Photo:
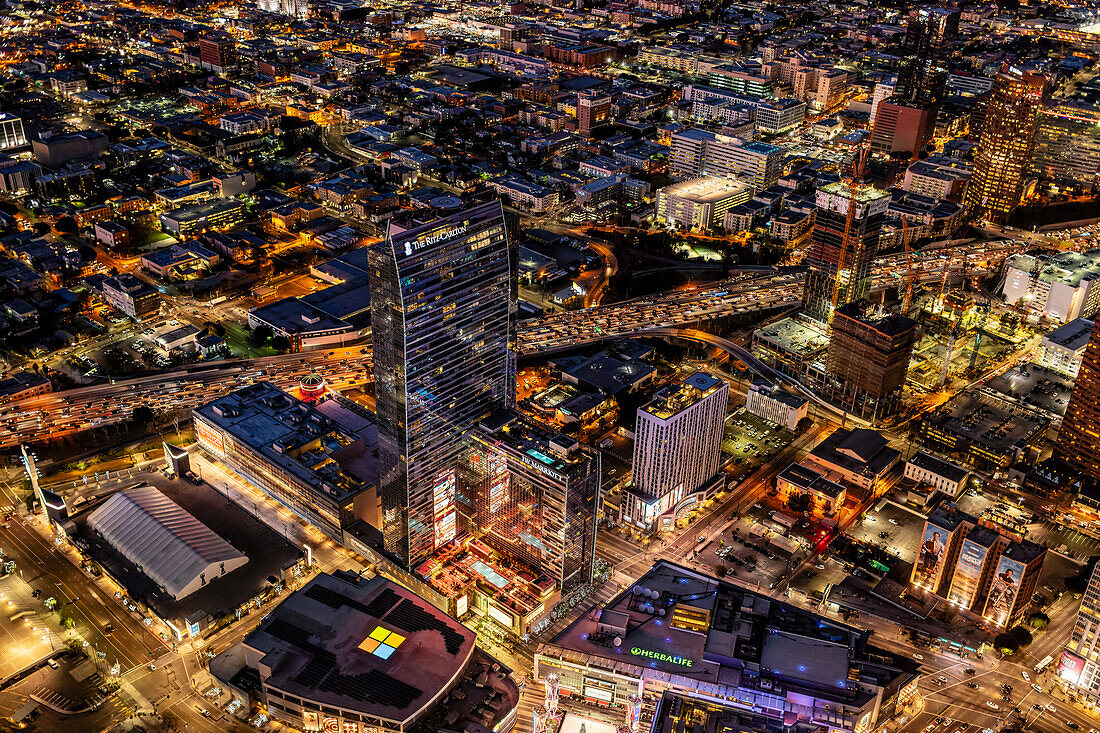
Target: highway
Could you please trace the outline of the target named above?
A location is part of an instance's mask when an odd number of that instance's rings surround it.
[[[372,383],[369,347],[356,346],[252,359],[231,359],[174,371],[32,397],[0,405],[0,449],[129,420],[134,408],[141,405],[163,412],[186,410],[210,400],[210,396],[265,379],[285,388],[294,386],[302,377],[314,372],[322,374],[334,389],[341,390]],[[743,276],[718,283],[522,321],[517,332],[518,350],[523,355],[551,352],[610,339],[627,337],[731,315],[768,310],[797,303],[801,297],[803,273],[792,272],[758,276]],[[1016,242],[999,242],[914,254],[914,268],[920,280],[936,282],[949,272],[981,272],[1020,248]],[[893,255],[875,263],[872,290],[897,285],[903,255]]]

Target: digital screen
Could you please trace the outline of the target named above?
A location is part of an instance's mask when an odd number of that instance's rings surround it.
[[[1058,674],[1060,678],[1069,684],[1078,685],[1085,665],[1085,659],[1074,654],[1068,651],[1064,651],[1061,657],[1058,668]]]

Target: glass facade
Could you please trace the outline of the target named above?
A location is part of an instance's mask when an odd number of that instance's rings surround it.
[[[513,247],[508,242],[502,205],[497,200],[410,230],[396,231],[392,224],[388,239],[372,247],[369,256],[372,308],[373,352],[380,453],[380,492],[385,549],[411,568],[417,566],[439,546],[454,538],[458,501],[454,471],[467,432],[481,420],[514,401],[515,284]]]

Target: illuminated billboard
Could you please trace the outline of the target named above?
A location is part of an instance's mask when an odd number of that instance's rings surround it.
[[[1006,556],[1002,556],[999,560],[990,589],[984,615],[986,619],[1001,626],[1006,625],[1009,619],[1019,591],[1021,579],[1025,569],[1025,565]]]
[[[225,458],[224,440],[222,431],[210,426],[200,419],[194,419],[193,424],[197,440],[204,448],[220,458]]]
[[[1064,651],[1060,659],[1058,669],[1058,676],[1068,684],[1078,686],[1085,666],[1085,659],[1068,651]]]
[[[444,469],[436,477],[433,487],[434,533],[435,548],[437,548],[453,540],[456,535],[456,510],[455,506],[456,474],[454,469]]]
[[[922,538],[911,578],[912,584],[923,589],[935,592],[938,587],[945,560],[947,542],[951,534],[948,530],[927,521]]]
[[[989,548],[967,539],[964,540],[948,594],[949,601],[962,607],[969,609],[975,600],[982,571]]]

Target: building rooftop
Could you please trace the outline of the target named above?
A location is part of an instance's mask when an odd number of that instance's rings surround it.
[[[821,353],[826,349],[829,343],[828,335],[824,328],[815,323],[810,323],[794,318],[785,318],[763,327],[755,332],[756,336],[763,338],[779,347],[784,351],[806,357]]]
[[[1087,344],[1090,339],[1094,322],[1083,318],[1078,318],[1063,325],[1043,337],[1044,344],[1051,344],[1074,352],[1082,350]]]
[[[918,468],[929,471],[948,480],[956,483],[962,481],[971,471],[922,451],[915,454],[908,462]]]
[[[377,475],[363,472],[368,463],[361,460],[362,453],[372,454],[377,448],[377,432],[372,420],[341,421],[340,416],[297,400],[268,382],[260,382],[218,398],[195,409],[194,414],[228,432],[236,440],[247,445],[333,502],[345,502],[377,482]],[[365,416],[352,409],[360,418]]]
[[[379,575],[364,581],[354,576],[320,574],[273,609],[243,643],[264,655],[260,664],[271,668],[266,685],[310,700],[365,714],[375,715],[408,724],[425,713],[427,708],[451,687],[470,662],[475,649],[475,634],[413,593]]]
[[[861,706],[875,697],[874,688],[916,675],[916,663],[869,645],[870,632],[843,625],[734,584],[661,559],[645,575],[595,613],[584,614],[539,650],[540,655],[567,659],[665,680],[681,679],[684,686],[705,683],[712,698],[736,699],[747,706],[775,708],[764,701],[800,693],[826,701]]]
[[[810,453],[811,457],[825,464],[839,467],[854,474],[871,477],[878,476],[896,461],[900,455],[899,451],[889,447],[885,438],[874,430],[861,428],[853,429],[838,428],[814,448]]]
[[[1009,455],[1029,444],[1045,431],[1050,423],[1050,419],[1036,415],[1034,409],[1015,405],[1004,398],[984,391],[960,396],[936,413],[925,418],[928,425],[946,435],[964,439],[979,447],[984,451],[998,457]]]
[[[89,515],[87,523],[122,554],[173,597],[180,597],[212,564],[219,563],[235,567],[248,561],[245,556],[154,487],[146,486],[118,492]]]
[[[715,392],[725,383],[720,379],[704,372],[698,372],[679,383],[663,388],[655,394],[652,400],[639,409],[660,419],[667,419],[682,412]]]
[[[704,176],[672,184],[661,189],[663,195],[692,200],[698,203],[712,203],[743,193],[747,199],[751,194],[751,186],[735,178],[716,176]]]

